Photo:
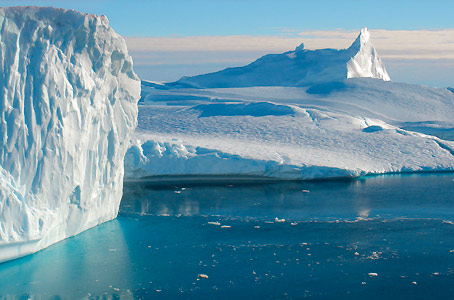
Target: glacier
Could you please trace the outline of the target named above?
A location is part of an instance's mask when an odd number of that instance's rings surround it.
[[[61,240],[116,217],[122,194],[124,167],[123,160],[128,147],[131,133],[137,125],[137,102],[140,97],[140,81],[133,71],[132,59],[128,54],[125,41],[110,27],[107,17],[84,14],[72,10],[32,7],[0,8],[1,29],[0,34],[0,97],[1,101],[0,116],[0,262],[20,257],[35,252]]]
[[[374,174],[411,172],[454,171],[454,94],[448,89],[434,88],[390,81],[390,77],[371,42],[370,32],[364,27],[350,48],[343,50],[326,49],[306,51],[303,44],[294,51],[278,55],[265,56],[248,66],[183,79],[173,83],[142,82],[142,94],[139,103],[139,122],[125,159],[125,181],[186,180],[298,180],[355,177]],[[306,59],[301,65],[298,57]]]
[[[283,86],[294,87],[307,86],[326,82],[341,81],[348,78],[367,77],[390,81],[390,77],[387,72],[385,67],[371,41],[369,30],[365,27],[360,32],[357,38],[348,49],[330,49],[306,50],[303,43],[293,51],[280,54],[272,54],[266,55],[243,67],[230,68],[217,72],[189,77],[184,77],[177,81],[161,85],[155,84],[155,87],[164,88],[219,88],[265,86]]]

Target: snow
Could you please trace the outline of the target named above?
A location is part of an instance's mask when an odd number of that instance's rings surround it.
[[[338,82],[319,84],[311,87],[261,87],[198,89],[170,89],[162,90],[144,86],[142,94],[143,101],[139,106],[139,123],[133,139],[133,144],[125,158],[125,180],[154,180],[162,175],[183,178],[188,176],[210,181],[226,179],[255,180],[309,179],[346,177],[399,172],[454,171],[454,143],[452,137],[454,130],[454,94],[447,90],[366,78],[353,78]]]
[[[390,82],[390,78],[371,41],[367,28],[363,28],[358,37],[348,49],[338,50],[334,49],[306,50],[303,43],[293,51],[280,54],[272,54],[264,56],[244,67],[230,68],[218,72],[190,77],[183,77],[179,81],[165,84],[159,88],[218,88],[264,86],[279,86],[296,87],[312,85],[318,83],[341,81],[348,78],[364,77],[377,78]]]
[[[137,123],[137,101],[140,96],[140,81],[134,73],[124,40],[110,28],[106,17],[84,14],[71,10],[31,7],[0,8],[0,20],[2,27],[0,34],[0,96],[1,100],[0,115],[0,262],[16,258],[37,251],[63,239],[116,217],[121,197],[124,169],[123,160],[131,133]]]

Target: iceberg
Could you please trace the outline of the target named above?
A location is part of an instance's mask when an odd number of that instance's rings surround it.
[[[347,51],[351,57],[347,62],[347,78],[356,78],[360,77],[377,78],[386,81],[391,81],[390,77],[387,72],[383,63],[379,57],[375,49],[370,40],[370,34],[365,26],[361,31],[357,38]]]
[[[139,124],[125,158],[125,181],[176,180],[300,180],[343,177],[356,177],[371,174],[454,170],[454,95],[451,89],[440,89],[402,83],[391,82],[385,67],[372,44],[369,31],[364,27],[349,49],[340,50],[330,49],[306,50],[303,43],[293,51],[275,55],[267,55],[244,67],[227,69],[219,72],[184,78],[176,82],[157,85],[152,82],[142,82],[142,94],[139,103]]]
[[[125,180],[136,181],[178,178],[183,179],[217,180],[239,178],[243,180],[299,180],[344,177],[356,177],[371,174],[454,170],[454,95],[451,89],[442,89],[402,83],[392,82],[372,43],[368,29],[364,27],[357,38],[349,48],[344,50],[326,49],[309,51],[302,44],[293,51],[275,55],[267,55],[244,67],[227,69],[219,72],[184,78],[176,82],[158,85],[152,82],[143,82],[141,100],[139,104],[139,124],[125,159]]]
[[[350,78],[365,77],[381,79],[390,82],[390,78],[370,39],[370,34],[367,28],[363,28],[354,43],[347,49],[338,50],[334,49],[306,50],[303,43],[294,50],[281,54],[272,54],[266,55],[243,67],[230,68],[217,72],[190,77],[184,77],[175,82],[165,84],[158,88],[219,88],[265,86],[281,86],[294,87],[307,86],[320,83],[339,81]]]
[[[125,42],[110,26],[107,17],[79,13],[73,10],[31,7],[0,8],[0,69],[0,227],[0,262],[20,257],[35,252],[61,240],[116,217],[122,194],[124,167],[123,161],[131,133],[137,125],[137,102],[140,97],[140,81],[133,71],[132,59],[128,54]]]
[[[139,120],[132,144],[125,157],[125,181],[188,180],[253,180],[299,180],[363,176],[370,174],[439,171],[454,171],[454,94],[448,90],[394,82],[373,78],[350,78],[342,81],[318,84],[308,87],[259,87],[192,89],[160,89],[144,84],[142,88],[142,100],[139,104]]]

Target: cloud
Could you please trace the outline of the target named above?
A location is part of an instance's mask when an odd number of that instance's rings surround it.
[[[134,59],[135,69],[142,78],[151,80],[164,81],[172,81],[184,76],[194,75],[217,71],[227,67],[243,66],[266,54],[273,53],[281,53],[292,50],[303,42],[306,49],[336,48],[341,49],[349,47],[358,35],[358,31],[339,30],[323,31],[308,31],[300,32],[292,30],[280,29],[283,34],[272,36],[205,36],[183,37],[152,37],[140,38],[130,37],[126,39],[130,53]],[[370,30],[372,42],[383,60],[392,79],[398,81],[436,86],[453,86],[451,78],[454,78],[454,29],[442,30]]]
[[[277,36],[190,36],[186,37],[146,37],[142,38],[128,37],[125,38],[129,49],[136,52],[174,52],[217,51],[261,51],[265,50],[272,51],[287,51],[295,47],[301,43],[302,38],[289,38]]]
[[[196,57],[195,53],[208,53],[212,52],[227,53],[279,53],[292,50],[303,42],[308,49],[332,48],[340,49],[349,47],[356,37],[359,31],[338,30],[326,31],[306,31],[293,34],[291,38],[285,35],[269,36],[198,36],[176,37],[148,37],[140,38],[127,36],[126,41],[131,52],[143,56],[147,53],[152,55],[157,53],[163,55],[167,53],[194,53],[192,60]],[[383,59],[454,59],[454,29],[432,30],[379,30],[370,30],[372,42]],[[204,62],[204,55],[201,55],[196,62]],[[209,55],[209,60],[213,60],[213,55]]]
[[[380,29],[376,30],[370,30],[372,42],[382,58],[393,59],[408,59],[412,60],[419,59],[454,59],[454,29],[432,30],[387,30]],[[305,40],[305,44],[309,48],[315,49],[324,47],[343,48],[356,37],[358,32],[339,30],[333,31],[321,31],[303,32],[298,34]]]

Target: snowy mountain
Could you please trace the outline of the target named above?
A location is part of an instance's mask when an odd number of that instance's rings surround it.
[[[389,81],[390,77],[370,40],[370,35],[367,28],[363,28],[358,37],[348,49],[339,50],[335,49],[306,50],[303,43],[293,51],[280,54],[270,54],[262,57],[247,66],[227,69],[218,72],[190,77],[184,77],[177,81],[166,85],[167,87],[192,88],[217,88],[263,86],[286,86],[291,87],[306,86],[324,82],[341,81],[348,78],[365,77],[376,78]]]
[[[124,168],[123,161],[131,131],[137,126],[137,101],[140,96],[140,81],[134,73],[124,40],[110,28],[106,17],[83,14],[72,10],[31,7],[0,8],[2,27],[0,34],[0,86],[0,96],[2,103],[0,110],[0,262],[32,253],[58,241],[116,217],[121,199]]]

